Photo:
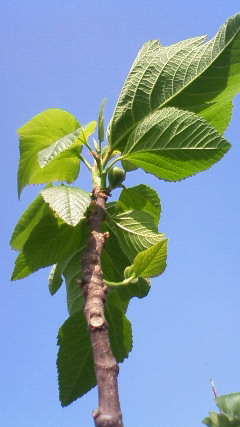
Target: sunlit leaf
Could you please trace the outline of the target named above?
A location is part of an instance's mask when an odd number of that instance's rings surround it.
[[[69,225],[74,226],[78,224],[80,220],[84,217],[86,210],[90,204],[91,200],[90,194],[80,189],[66,186],[59,186],[43,190],[41,193],[45,201],[49,204],[53,211]]]
[[[133,263],[134,268],[135,278],[141,276],[147,278],[155,277],[159,275],[164,271],[166,267],[167,247],[167,239],[163,239],[144,251],[138,253],[134,260],[134,265]]]
[[[239,33],[240,25],[240,14],[237,14],[222,25],[215,37],[204,44],[206,36],[189,39],[163,48],[156,39],[144,44],[132,66],[123,87],[108,128],[109,142],[112,148],[123,151],[129,135],[140,121],[150,113],[163,107],[170,105],[197,112],[203,116],[222,133],[229,123],[232,107],[231,99],[240,89],[240,37]]]
[[[96,125],[94,121],[84,126],[81,126],[77,129],[71,133],[64,136],[60,138],[56,141],[46,148],[38,152],[38,162],[41,168],[43,168],[46,166],[58,155],[71,147],[71,149],[78,147],[87,142],[88,135],[94,132]]]
[[[67,112],[59,109],[48,109],[34,117],[17,131],[20,137],[20,158],[18,172],[18,191],[20,195],[23,188],[29,184],[37,184],[55,181],[60,181],[73,182],[78,175],[80,163],[79,154],[85,141],[90,134],[94,132],[96,123],[92,122],[82,128],[74,116]],[[41,160],[42,169],[38,162],[38,152],[44,150]]]
[[[160,233],[159,234],[153,218],[149,213],[139,210],[134,211],[127,211],[119,214],[114,217],[107,216],[108,224],[110,231],[114,233],[117,238],[120,245],[122,249],[131,261],[131,263],[139,252],[144,250],[163,239],[163,234]]]
[[[161,209],[160,201],[157,192],[151,188],[143,184],[141,184],[134,187],[128,188],[124,188],[121,193],[117,202],[116,206],[117,212],[121,212],[131,210],[142,210],[147,212],[153,216],[155,224],[158,226]]]
[[[226,395],[218,396],[215,400],[216,403],[220,410],[222,411],[232,419],[236,417],[238,417],[240,422],[240,394],[239,392],[237,393],[233,393]]]
[[[230,144],[209,124],[205,120],[194,113],[173,108],[163,108],[162,110],[154,112],[145,118],[136,128],[129,138],[123,154],[124,158],[129,160],[146,171],[155,175],[160,179],[172,181],[180,180],[208,168],[213,164],[220,160],[226,152],[230,148]]]

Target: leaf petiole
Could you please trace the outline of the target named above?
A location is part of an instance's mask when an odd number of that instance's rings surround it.
[[[105,284],[109,287],[114,287],[118,286],[127,285],[130,283],[136,283],[138,280],[139,279],[134,276],[131,277],[126,279],[121,282],[112,282],[105,280],[104,281]]]

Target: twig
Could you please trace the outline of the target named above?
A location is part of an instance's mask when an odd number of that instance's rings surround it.
[[[210,379],[210,381],[213,392],[215,398],[218,397],[215,386],[213,380],[214,379]]]
[[[214,384],[213,379],[210,379],[211,386],[213,391],[214,397],[217,398],[218,397],[216,389]],[[219,411],[221,415],[223,413],[220,409]]]

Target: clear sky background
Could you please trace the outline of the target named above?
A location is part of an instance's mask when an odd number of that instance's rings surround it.
[[[1,191],[1,279],[0,425],[6,427],[93,427],[91,412],[97,405],[97,392],[96,388],[66,408],[61,408],[58,398],[57,377],[55,362],[57,353],[56,338],[58,329],[67,317],[64,286],[53,298],[48,291],[47,280],[49,268],[43,269],[25,279],[11,283],[10,278],[16,254],[8,245],[11,233],[20,215],[42,187],[38,186],[25,188],[20,203],[17,198],[16,175],[19,155],[16,129],[36,114],[48,108],[60,108],[71,112],[82,124],[95,119],[102,99],[106,96],[105,121],[108,123],[127,73],[138,51],[144,42],[157,37],[164,46],[186,38],[207,34],[212,37],[228,18],[239,11],[239,0],[145,1],[116,1],[112,0],[78,1],[47,0],[37,1],[1,0],[0,7],[1,68],[0,75]],[[133,326],[134,347],[127,360],[120,365],[119,386],[125,427],[200,427],[202,418],[215,408],[209,379],[213,377],[219,395],[240,391],[240,341],[239,337],[240,275],[239,191],[240,181],[240,139],[239,134],[240,112],[240,96],[235,99],[232,121],[224,136],[232,143],[232,148],[223,159],[210,170],[178,183],[166,183],[142,172],[130,173],[126,186],[147,183],[158,191],[163,209],[160,230],[169,237],[169,252],[167,269],[161,277],[153,280],[151,292],[144,300],[133,299],[129,306],[128,316]],[[83,168],[77,184],[88,191],[87,175]]]

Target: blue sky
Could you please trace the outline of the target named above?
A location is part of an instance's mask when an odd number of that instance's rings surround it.
[[[19,151],[16,129],[36,114],[48,108],[61,108],[74,114],[82,124],[95,119],[102,99],[106,96],[105,121],[109,120],[126,75],[140,47],[148,40],[158,38],[164,46],[186,38],[205,34],[214,35],[222,23],[239,10],[239,1],[146,1],[55,1],[26,1],[2,0],[0,5],[1,81],[1,171],[1,229],[2,241],[1,326],[0,381],[1,425],[8,427],[93,427],[91,411],[98,406],[96,388],[63,410],[58,399],[56,363],[56,337],[58,329],[67,317],[64,287],[52,298],[47,286],[48,267],[23,280],[10,283],[10,278],[16,253],[9,248],[9,240],[14,226],[22,212],[39,191],[40,186],[26,187],[19,203],[17,196],[16,177]],[[240,351],[239,328],[240,278],[239,187],[240,183],[239,164],[240,147],[239,139],[240,96],[234,99],[232,122],[225,135],[232,144],[232,148],[223,159],[210,170],[178,183],[166,183],[141,172],[132,173],[125,185],[132,186],[144,181],[158,191],[163,209],[160,230],[169,236],[169,252],[167,269],[161,277],[153,280],[150,294],[143,300],[133,299],[127,314],[133,325],[134,347],[128,359],[120,365],[119,388],[125,427],[200,427],[202,418],[215,407],[209,379],[213,377],[219,395],[240,391],[239,355]],[[89,190],[86,173],[83,168],[77,185]]]

